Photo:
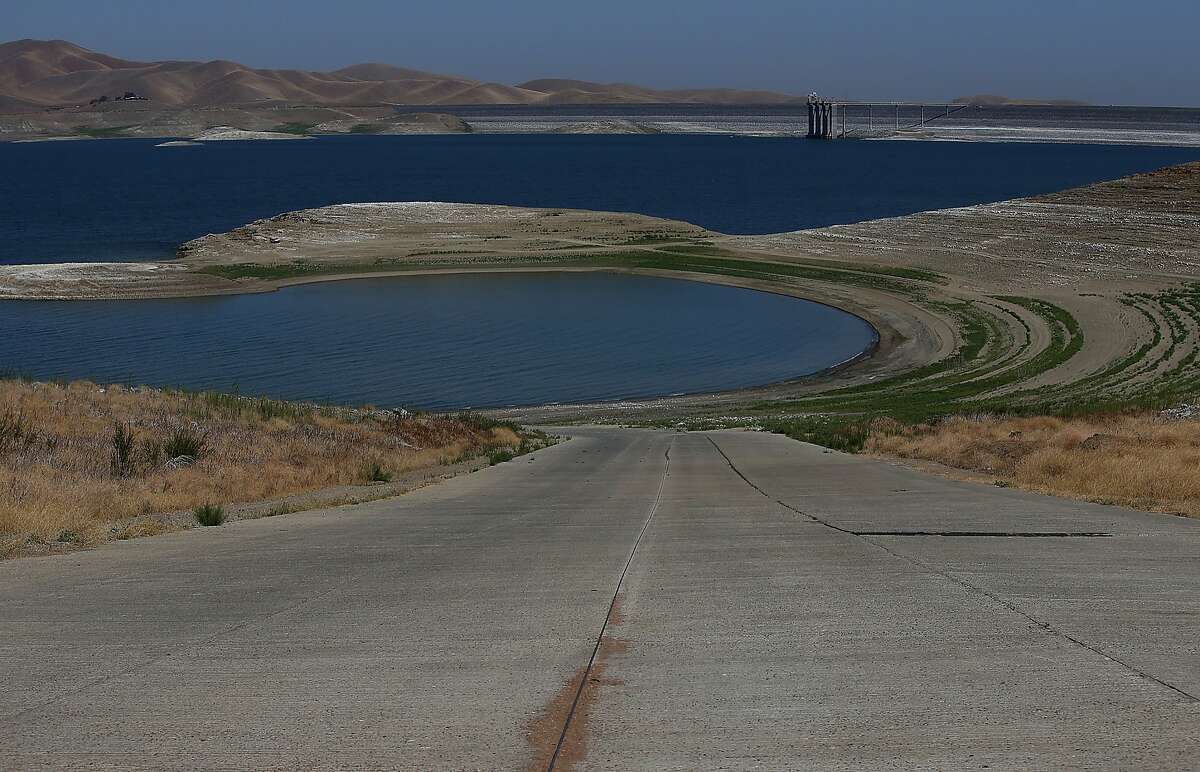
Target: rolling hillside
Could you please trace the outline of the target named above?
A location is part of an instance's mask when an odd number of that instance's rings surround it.
[[[166,106],[202,106],[279,103],[331,106],[390,104],[420,105],[509,104],[670,103],[750,104],[787,102],[799,99],[778,93],[722,89],[656,90],[628,84],[601,84],[574,80],[542,79],[515,86],[436,74],[379,63],[356,64],[331,72],[251,68],[229,60],[136,62],[98,53],[65,41],[23,40],[0,44],[0,111],[13,112],[85,104],[101,97],[115,98],[129,91]]]

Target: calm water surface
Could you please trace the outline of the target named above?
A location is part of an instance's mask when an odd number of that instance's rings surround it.
[[[1200,151],[1161,147],[913,142],[816,142],[803,139],[673,135],[649,136],[469,135],[414,137],[345,136],[281,142],[219,142],[200,147],[155,148],[156,140],[114,140],[0,145],[0,263],[156,259],[170,257],[182,241],[287,211],[336,203],[374,201],[441,201],[626,211],[680,219],[728,233],[768,233],[851,222],[1047,192],[1200,158]]]
[[[819,304],[754,291],[668,279],[600,274],[541,273],[380,278],[300,286],[262,295],[124,302],[0,302],[0,362],[37,378],[89,378],[97,381],[228,390],[306,400],[416,407],[431,410],[621,398],[744,387],[815,372],[858,354],[875,340],[874,330],[859,318]]]

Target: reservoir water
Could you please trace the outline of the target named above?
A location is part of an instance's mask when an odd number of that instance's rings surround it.
[[[285,211],[344,201],[431,200],[628,211],[681,219],[729,233],[777,232],[1042,193],[1200,158],[1198,150],[1163,147],[907,142],[814,142],[801,139],[671,135],[667,136],[482,135],[415,137],[328,137],[302,141],[213,143],[202,147],[156,148],[154,139],[0,145],[0,263],[167,259],[182,241]],[[812,373],[852,357],[871,344],[875,333],[859,318],[822,306],[768,294],[670,280],[602,275],[538,274],[364,280],[293,288],[266,295],[161,301],[60,303],[0,301],[0,370],[40,377],[222,389],[300,399],[434,409],[595,400],[736,388]]]
[[[401,137],[347,136],[276,142],[218,142],[199,147],[156,148],[157,139],[0,144],[0,263],[160,259],[170,257],[182,241],[288,211],[337,203],[379,201],[440,201],[623,211],[680,219],[727,233],[768,233],[845,223],[1048,192],[1200,158],[1200,150],[1164,147],[916,142],[816,142],[798,138],[669,135],[653,136],[470,135]]]
[[[407,406],[433,410],[622,398],[745,387],[811,373],[840,363],[874,343],[874,329],[857,317],[819,304],[761,292],[679,280],[594,273],[537,273],[379,278],[299,286],[268,294],[129,302],[0,302],[0,361],[15,364],[29,376],[226,390],[337,403]]]

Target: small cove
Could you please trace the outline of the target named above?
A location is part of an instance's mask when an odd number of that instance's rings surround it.
[[[11,370],[37,379],[88,379],[100,382],[211,389],[305,400],[438,410],[619,399],[748,387],[818,372],[858,355],[876,341],[875,331],[860,318],[822,304],[751,290],[671,279],[609,273],[547,273],[441,275],[366,279],[291,287],[269,294],[121,302],[0,302],[0,360]]]

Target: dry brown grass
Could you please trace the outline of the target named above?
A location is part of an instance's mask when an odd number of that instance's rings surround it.
[[[394,475],[488,453],[498,447],[518,447],[522,438],[513,429],[478,420],[440,417],[408,417],[370,409],[326,408],[221,395],[106,387],[84,382],[66,385],[0,381],[0,556],[16,553],[30,545],[68,542],[86,544],[155,533],[171,527],[154,514],[185,510],[207,503],[251,502],[339,485],[368,483],[372,464]],[[203,438],[204,450],[193,463],[170,460],[162,445],[180,430]],[[114,469],[112,456],[115,426],[128,426],[135,435],[129,462]]]
[[[928,460],[985,474],[1002,483],[1047,493],[1196,517],[1200,515],[1200,420],[1167,420],[1155,413],[1077,418],[1038,417],[1012,418],[986,416],[949,419],[932,424],[904,427],[890,422],[874,428],[864,450],[876,454]]]

